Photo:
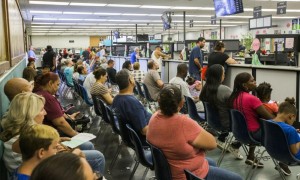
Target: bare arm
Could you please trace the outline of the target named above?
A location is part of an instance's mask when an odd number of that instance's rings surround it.
[[[146,126],[141,130],[141,134],[146,136],[148,129],[148,125]]]
[[[63,116],[52,120],[52,122],[57,128],[58,129],[64,133],[65,134],[72,137],[78,134],[73,128],[72,130],[72,128]]]
[[[113,100],[112,96],[108,93],[105,94],[101,96],[103,97],[103,98],[108,105],[111,105],[113,101]]]
[[[200,69],[201,71],[202,67],[198,58],[194,58],[194,62],[199,69]]]
[[[300,142],[298,142],[298,143],[290,145],[290,149],[293,155],[295,155],[299,152],[300,146]]]
[[[162,80],[160,79],[156,81],[157,85],[159,88],[163,88],[164,84]]]
[[[207,132],[206,130],[202,129],[201,131],[196,138],[192,143],[192,146],[199,149],[208,150],[212,150],[216,148],[217,146],[216,140],[215,140],[214,136]]]
[[[160,56],[164,58],[169,58],[169,55],[167,55],[159,51],[156,51],[155,55],[156,57],[160,57]]]
[[[13,152],[21,154],[21,152],[19,143],[19,139],[18,139],[12,144],[12,148]]]
[[[225,62],[228,64],[238,64],[238,62],[234,60],[234,59],[229,57]]]
[[[257,109],[256,107],[256,113],[261,117],[265,119],[271,119],[275,118],[275,116],[268,112],[262,104],[261,107],[260,105]]]

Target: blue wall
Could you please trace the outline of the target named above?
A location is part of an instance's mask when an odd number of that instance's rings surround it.
[[[22,77],[23,70],[26,66],[26,60],[25,58],[16,65],[9,70],[5,74],[0,77],[0,103],[1,101],[0,108],[0,117],[1,119],[7,110],[9,106],[9,101],[5,94],[4,93],[4,86],[9,79],[16,77]]]

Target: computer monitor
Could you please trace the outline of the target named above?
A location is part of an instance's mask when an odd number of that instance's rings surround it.
[[[288,54],[284,52],[278,52],[276,58],[276,65],[288,65],[289,61],[288,58]]]

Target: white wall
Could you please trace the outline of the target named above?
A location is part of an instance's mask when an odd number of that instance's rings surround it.
[[[53,48],[88,48],[86,47],[90,46],[90,37],[88,36],[32,36],[32,45],[35,47],[45,47],[48,45],[52,45]],[[74,40],[74,43],[69,43],[69,40]]]

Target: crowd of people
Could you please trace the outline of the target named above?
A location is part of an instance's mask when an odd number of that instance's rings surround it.
[[[223,84],[226,70],[225,65],[237,62],[224,54],[225,45],[221,42],[216,43],[215,51],[208,59],[208,68],[205,75],[205,83],[201,82],[201,73],[203,66],[203,59],[201,49],[205,43],[205,38],[199,38],[196,46],[191,53],[189,64],[183,63],[178,64],[176,77],[171,78],[167,85],[161,78],[160,65],[163,57],[160,46],[153,54],[153,58],[147,62],[148,72],[141,72],[137,47],[130,61],[125,61],[121,70],[117,72],[114,68],[115,62],[111,60],[106,61],[103,47],[96,53],[91,53],[88,49],[83,52],[82,57],[74,57],[63,50],[57,55],[49,45],[43,57],[43,70],[36,70],[33,60],[30,60],[23,72],[23,78],[12,78],[5,84],[4,92],[11,102],[8,110],[1,123],[2,130],[0,138],[4,143],[4,151],[3,160],[11,178],[18,179],[73,179],[91,179],[104,175],[105,163],[105,157],[90,141],[86,142],[74,149],[67,148],[62,143],[77,135],[77,131],[69,124],[68,120],[74,120],[80,111],[69,113],[64,110],[57,96],[61,81],[57,72],[65,74],[67,86],[73,87],[75,81],[82,85],[86,89],[89,98],[98,97],[114,111],[120,121],[131,125],[140,138],[143,145],[149,147],[148,142],[162,150],[169,163],[173,179],[185,179],[184,169],[189,170],[198,177],[205,179],[218,179],[239,180],[243,178],[238,174],[216,166],[215,162],[205,154],[218,146],[223,149],[231,128],[228,109],[236,109],[244,115],[249,133],[259,142],[261,138],[261,126],[258,120],[262,118],[278,124],[286,134],[291,151],[299,160],[300,156],[299,136],[297,131],[292,125],[296,119],[297,111],[294,98],[288,98],[280,104],[271,100],[272,87],[269,83],[264,82],[256,86],[256,81],[251,74],[244,72],[240,73],[235,77],[233,89]],[[185,97],[192,98],[199,112],[204,110],[202,102],[208,102],[218,113],[223,131],[216,137],[184,113],[180,113],[185,103]],[[143,83],[148,90],[151,97],[157,105],[157,109],[148,109],[134,93],[136,83]],[[255,145],[249,145],[249,151],[245,160],[246,164],[262,167],[265,165],[255,160]],[[234,140],[228,149],[236,159],[244,159],[239,150],[241,143]],[[279,162],[280,167],[287,176],[292,173],[286,164]],[[111,85],[118,86],[118,94],[112,93]],[[34,60],[35,56],[30,51],[29,57]]]

